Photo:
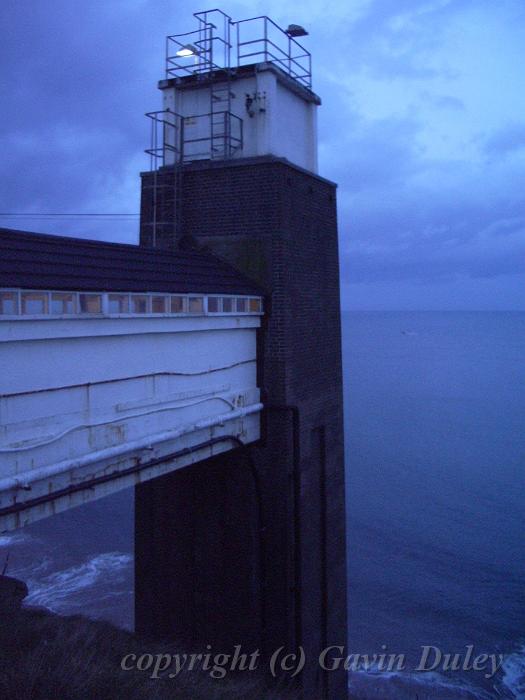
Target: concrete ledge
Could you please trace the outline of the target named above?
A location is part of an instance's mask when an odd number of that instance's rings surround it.
[[[163,79],[158,82],[158,88],[162,90],[171,87],[175,87],[178,89],[189,89],[193,88],[197,85],[202,86],[224,81],[229,79],[233,81],[240,78],[244,78],[253,76],[257,73],[268,71],[273,72],[277,77],[278,81],[306,101],[319,105],[321,104],[321,99],[317,94],[281,69],[273,63],[269,62],[262,62],[251,64],[213,71],[208,74],[209,78],[203,78],[203,74],[199,74]]]
[[[158,169],[158,173],[163,174],[172,172],[176,169],[183,172],[198,171],[207,171],[220,169],[246,167],[257,165],[274,165],[278,164],[290,169],[304,174],[321,182],[337,188],[338,184],[330,180],[299,166],[284,158],[269,154],[262,156],[256,156],[241,158],[236,157],[225,160],[196,160],[181,166],[164,166]],[[142,179],[152,175],[154,171],[142,171],[140,175]]]

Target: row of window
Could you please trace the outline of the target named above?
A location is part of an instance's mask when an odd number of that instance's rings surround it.
[[[258,314],[262,312],[262,299],[256,297],[212,296],[157,294],[68,292],[5,290],[0,292],[0,315],[17,316],[21,315],[32,316],[60,316],[105,315],[122,314],[126,315],[185,314],[212,314],[216,313],[237,314]]]

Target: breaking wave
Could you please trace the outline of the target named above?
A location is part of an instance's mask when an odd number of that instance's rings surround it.
[[[525,644],[523,644],[519,650],[507,656],[502,665],[503,676],[501,680],[501,686],[504,691],[507,691],[514,700],[525,700]]]
[[[494,700],[495,696],[460,679],[452,679],[436,672],[385,671],[372,666],[368,668],[351,672],[349,679],[349,689],[353,696],[360,700],[384,700],[388,698],[395,699],[418,698],[418,700]]]
[[[28,543],[32,538],[28,534],[20,532],[16,532],[12,534],[4,534],[0,535],[0,547],[10,547]]]
[[[84,562],[61,571],[57,571],[41,578],[31,578],[27,581],[29,593],[25,601],[27,605],[44,607],[55,613],[66,614],[85,612],[85,602],[93,603],[94,598],[100,600],[118,596],[119,585],[125,583],[134,559],[131,555],[117,552],[108,552],[96,556]]]

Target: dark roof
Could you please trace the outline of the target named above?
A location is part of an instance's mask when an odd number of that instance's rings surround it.
[[[29,289],[111,291],[152,291],[182,293],[188,292],[262,295],[261,289],[228,264],[209,253],[193,251],[166,251],[127,244],[113,243],[0,228],[0,287],[16,287]]]

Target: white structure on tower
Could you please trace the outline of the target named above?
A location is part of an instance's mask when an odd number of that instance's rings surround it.
[[[300,26],[291,24],[285,31],[266,16],[236,22],[219,10],[196,13],[197,29],[191,32],[169,36],[166,43],[166,78],[158,83],[163,95],[163,110],[147,114],[153,119],[151,148],[147,150],[152,157],[152,168],[200,160],[239,158],[274,155],[313,172],[317,173],[317,123],[316,110],[321,100],[311,89],[311,56],[296,38],[307,33]]]

